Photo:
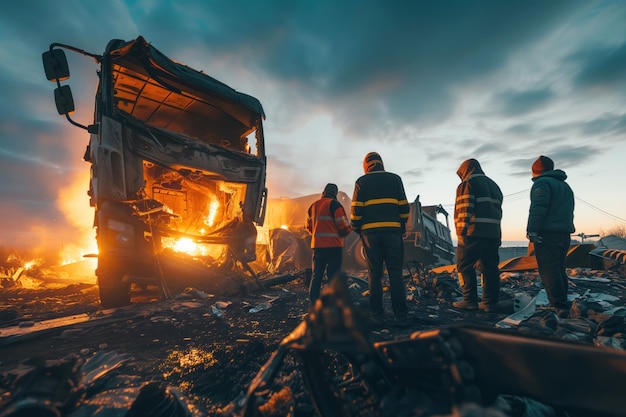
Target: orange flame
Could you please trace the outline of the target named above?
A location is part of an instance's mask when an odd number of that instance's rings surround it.
[[[94,212],[93,208],[89,206],[89,199],[86,192],[89,186],[89,171],[86,170],[73,177],[67,187],[60,190],[57,199],[57,205],[67,218],[80,232],[80,237],[74,242],[68,243],[63,245],[60,256],[63,264],[73,263],[83,260],[84,254],[97,254],[97,245],[93,228],[93,220]]]
[[[204,222],[207,226],[211,227],[214,225],[216,216],[217,216],[220,205],[218,200],[216,196],[212,195],[209,197],[210,201],[208,205],[208,214]]]

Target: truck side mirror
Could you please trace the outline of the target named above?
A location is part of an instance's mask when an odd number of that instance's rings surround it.
[[[42,57],[45,73],[48,80],[54,82],[67,80],[70,76],[69,68],[65,53],[62,49],[53,49],[43,53]]]
[[[54,91],[54,96],[57,109],[59,115],[66,115],[74,112],[75,108],[72,94],[71,90],[69,86],[65,85],[57,88]]]

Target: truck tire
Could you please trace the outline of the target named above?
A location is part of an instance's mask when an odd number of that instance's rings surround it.
[[[106,308],[113,308],[125,306],[130,304],[130,283],[124,282],[121,275],[98,275],[98,283],[101,307]]]

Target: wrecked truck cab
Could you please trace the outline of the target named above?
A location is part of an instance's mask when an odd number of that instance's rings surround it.
[[[57,83],[55,97],[59,113],[65,115],[71,123],[88,131],[90,136],[84,159],[92,165],[88,195],[95,212],[94,221],[98,246],[98,266],[96,271],[102,307],[112,307],[129,304],[131,282],[160,285],[163,292],[178,278],[197,280],[199,284],[217,292],[221,283],[209,271],[232,272],[255,276],[247,263],[255,259],[256,225],[263,225],[267,197],[265,148],[263,130],[264,110],[256,98],[239,92],[212,77],[170,59],[140,36],[133,41],[111,40],[102,55],[91,54],[74,47],[55,43],[42,55],[47,78]],[[94,58],[99,65],[93,122],[86,126],[69,118],[73,108],[69,86],[60,84],[70,76],[63,48]]]

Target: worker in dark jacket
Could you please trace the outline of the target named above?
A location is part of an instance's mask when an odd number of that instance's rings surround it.
[[[312,235],[311,244],[313,255],[313,274],[309,288],[309,297],[312,306],[319,297],[323,277],[325,270],[330,281],[341,269],[344,238],[352,231],[345,209],[337,199],[338,187],[330,182],[325,188],[320,199],[314,202],[308,209],[305,228]]]
[[[500,291],[499,250],[501,243],[501,227],[503,195],[498,185],[491,179],[485,175],[477,159],[468,159],[461,164],[456,173],[462,181],[457,188],[454,215],[456,233],[458,238],[457,255],[457,272],[462,290],[463,300],[454,302],[453,306],[457,308],[472,310],[480,309],[486,312],[496,311]],[[482,303],[478,305],[476,265],[478,261],[483,274],[482,287]]]
[[[532,164],[532,179],[533,183],[530,195],[530,206],[527,227],[527,237],[533,243],[540,276],[551,306],[560,317],[568,317],[570,306],[567,299],[568,285],[568,278],[565,267],[567,253],[570,247],[570,234],[575,232],[574,221],[574,195],[572,189],[565,181],[567,177],[566,173],[559,169],[554,170],[554,162],[546,156],[541,156]]]
[[[408,326],[408,309],[406,301],[406,291],[402,273],[403,263],[403,235],[405,231],[410,209],[401,178],[396,174],[385,171],[382,159],[378,153],[370,152],[364,157],[363,166],[365,174],[356,180],[351,209],[351,221],[353,229],[360,234],[368,264],[369,273],[370,311],[372,322],[375,326],[384,325],[383,290],[382,279],[385,265],[388,273],[392,305],[396,326]]]

